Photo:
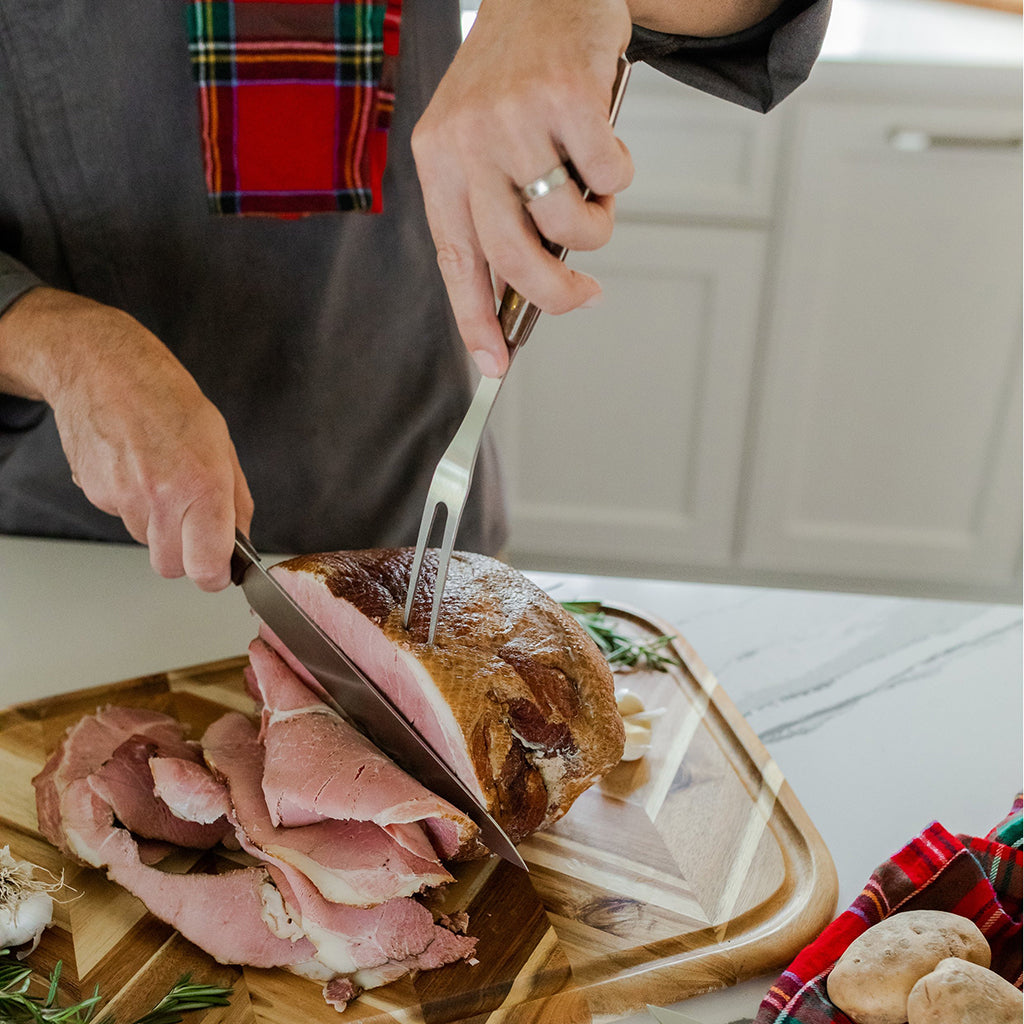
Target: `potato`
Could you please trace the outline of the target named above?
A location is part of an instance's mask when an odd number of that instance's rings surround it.
[[[830,1000],[857,1024],[904,1024],[907,1020],[907,1001],[914,984],[948,957],[958,957],[987,968],[991,961],[991,951],[983,935],[973,922],[961,916],[941,911],[920,910],[896,913],[870,928],[851,943],[828,977],[827,989]]]
[[[907,1004],[908,1024],[1019,1024],[1024,1018],[1024,994],[997,974],[973,963],[951,957],[941,961],[934,971],[919,980],[912,989]]]

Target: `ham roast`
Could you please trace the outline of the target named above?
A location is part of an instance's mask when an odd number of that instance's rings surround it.
[[[605,658],[571,613],[505,563],[479,554],[453,553],[433,646],[426,643],[430,609],[427,593],[418,593],[408,631],[401,624],[413,549],[374,550],[304,555],[273,566],[271,572],[296,601],[390,698],[456,773],[472,788],[515,843],[566,813],[577,796],[621,760],[625,731],[615,703],[613,677]],[[436,574],[436,552],[428,551],[423,564],[429,580]],[[263,633],[287,660],[291,657],[268,630]],[[292,667],[309,678],[291,658]]]
[[[435,920],[418,896],[453,879],[445,863],[485,855],[477,827],[466,815],[413,780],[313,692],[320,688],[263,626],[250,647],[246,679],[257,714],[227,713],[209,726],[200,743],[186,739],[180,722],[143,708],[102,708],[74,724],[34,781],[40,832],[66,855],[97,868],[143,900],[149,910],[222,962],[286,969],[323,983],[325,1000],[340,1011],[361,990],[473,956],[477,940],[467,935],[465,913]],[[482,800],[515,842],[562,816],[580,793],[620,760],[624,737],[607,662],[574,618],[517,572],[490,557],[454,554],[434,645],[425,643],[430,604],[419,597],[408,632],[401,621],[412,551],[408,549],[330,553],[296,558],[271,569],[285,588],[377,683]],[[234,851],[228,859],[201,852],[219,844]],[[176,853],[171,871],[160,870],[161,859]],[[199,861],[202,870],[182,873],[182,866]]]

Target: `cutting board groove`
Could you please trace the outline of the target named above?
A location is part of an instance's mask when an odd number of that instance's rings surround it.
[[[652,753],[640,761],[622,764],[579,799],[564,820],[519,847],[531,870],[528,877],[496,859],[456,867],[456,881],[427,900],[437,913],[466,910],[479,941],[476,965],[460,963],[365,993],[340,1016],[322,1001],[319,986],[287,973],[221,965],[148,913],[141,903],[97,872],[66,861],[38,835],[32,780],[69,725],[107,703],[146,706],[177,716],[196,738],[226,710],[253,711],[242,679],[243,657],[67,693],[0,711],[0,844],[64,877],[77,896],[57,907],[55,923],[28,962],[44,973],[62,960],[65,995],[80,1000],[99,985],[119,1023],[126,1024],[150,1008],[184,970],[196,980],[235,986],[231,1006],[189,1017],[200,1024],[293,1024],[298,1021],[358,1024],[592,1024],[611,1021],[648,1003],[674,1002],[780,968],[831,919],[838,891],[833,864],[821,839],[764,746],[686,641],[676,636],[671,647],[681,664],[667,672],[641,671],[620,675],[616,681],[641,695],[647,707],[668,709],[655,724]],[[653,636],[673,632],[667,625],[637,610],[608,606],[620,629]]]

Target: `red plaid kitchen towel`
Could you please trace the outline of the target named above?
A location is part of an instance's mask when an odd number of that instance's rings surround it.
[[[388,128],[393,110],[401,0],[306,0],[191,0],[187,7],[190,53],[198,94],[204,163],[211,208],[218,213],[294,215],[339,210],[380,211]]]
[[[851,1024],[850,1020],[828,1000],[825,981],[834,964],[853,940],[872,925],[893,913],[909,910],[932,909],[953,912],[974,920],[988,940],[993,954],[992,969],[1021,988],[1022,826],[1022,799],[1019,795],[1010,814],[984,838],[952,835],[935,822],[877,869],[853,904],[802,951],[771,988],[760,1008],[754,1024]]]

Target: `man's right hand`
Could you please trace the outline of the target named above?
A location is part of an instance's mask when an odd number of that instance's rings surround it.
[[[149,547],[151,565],[164,577],[189,576],[204,590],[216,591],[228,586],[235,527],[248,534],[254,505],[225,422],[191,376],[160,340],[132,317],[116,309],[64,291],[39,286],[23,295],[0,318],[0,390],[45,401],[52,407],[73,480],[97,508],[120,517],[133,538]]]

